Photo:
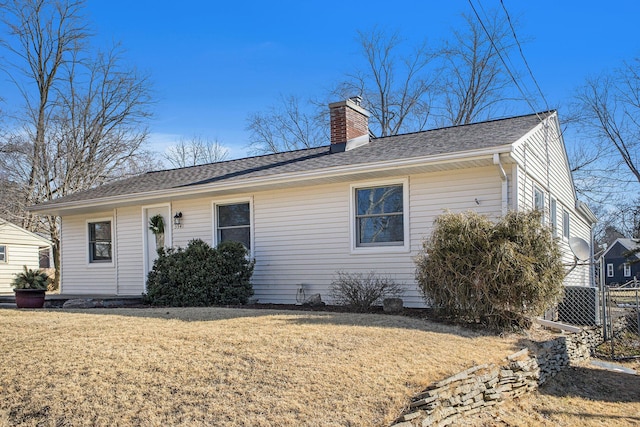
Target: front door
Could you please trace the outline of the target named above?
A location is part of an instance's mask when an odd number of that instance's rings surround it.
[[[154,261],[158,258],[157,249],[160,247],[171,247],[171,234],[172,220],[170,214],[170,206],[159,206],[154,207],[145,208],[144,221],[144,227],[143,234],[145,237],[145,278],[146,281],[146,274],[152,269]],[[161,221],[164,226],[162,232],[158,229],[159,221],[159,215],[162,219]],[[152,230],[152,225],[154,226]]]

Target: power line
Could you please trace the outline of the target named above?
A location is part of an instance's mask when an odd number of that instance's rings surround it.
[[[484,24],[484,23],[473,3],[472,0],[468,0],[469,3],[474,13],[486,35],[491,44],[496,51],[508,74],[511,78],[516,87],[539,120],[542,121],[542,119],[539,115],[536,107],[531,102],[527,93],[523,89],[518,82],[516,78],[511,70],[507,64],[506,60],[502,54],[501,50],[496,44],[492,36]]]
[[[500,0],[501,5],[507,18],[510,27],[515,41],[518,47],[520,54],[527,69],[533,81],[545,104],[546,110],[549,111],[549,106],[545,96],[540,87],[531,69],[525,56],[520,42],[517,36],[510,16],[507,10],[503,0]]]

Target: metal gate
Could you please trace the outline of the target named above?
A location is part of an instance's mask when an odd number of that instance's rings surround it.
[[[598,354],[616,359],[623,359],[640,358],[640,288],[637,282],[632,281],[619,287],[604,287],[602,310],[604,344],[597,348]]]

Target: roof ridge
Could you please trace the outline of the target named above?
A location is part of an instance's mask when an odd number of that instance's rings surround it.
[[[552,114],[558,112],[554,108],[549,110],[515,116],[506,116],[497,118],[489,119],[483,121],[463,124],[444,126],[436,128],[428,129],[400,134],[383,136],[374,139],[382,139],[408,135],[412,135],[448,129],[452,129],[470,126],[485,124],[489,123],[516,119],[533,116],[538,116],[544,114]]]

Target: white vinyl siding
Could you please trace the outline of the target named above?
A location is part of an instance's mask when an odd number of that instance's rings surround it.
[[[67,294],[98,294],[113,295],[117,293],[116,270],[117,262],[103,263],[88,263],[88,223],[107,219],[113,222],[113,210],[96,214],[89,217],[85,215],[78,215],[61,217],[61,234],[62,238],[61,253],[62,262],[61,275],[61,292]],[[112,247],[115,252],[118,248],[118,242],[116,241]],[[113,227],[117,230],[117,224]]]
[[[13,224],[0,220],[0,247],[4,248],[4,260],[0,259],[0,293],[13,293],[11,283],[15,277],[15,274],[20,273],[25,265],[30,269],[39,269],[39,253],[41,247],[50,247],[47,240],[25,230]]]
[[[518,163],[516,170],[518,191],[516,209],[523,211],[535,210],[535,192],[536,188],[548,195],[552,195],[556,201],[558,210],[565,209],[571,216],[571,236],[579,237],[591,243],[591,229],[586,219],[575,210],[576,205],[575,194],[569,166],[561,134],[560,136],[556,117],[551,117],[547,122],[547,126],[541,125],[534,131],[514,145],[513,156]],[[577,265],[564,280],[565,285],[584,286],[594,286],[590,265]],[[573,263],[573,255],[568,244],[568,239],[558,239],[563,256],[563,263],[569,265]],[[560,230],[561,224],[558,217],[557,228],[557,234],[561,236],[565,233]],[[551,215],[550,211],[544,214]]]
[[[117,277],[117,291],[118,295],[140,295],[144,290],[144,284],[146,281],[146,275],[144,269],[144,262],[143,231],[141,221],[142,207],[125,207],[116,210],[116,226],[115,233],[117,244],[116,249]],[[167,223],[166,227],[171,226]]]

